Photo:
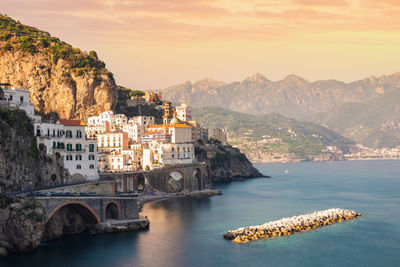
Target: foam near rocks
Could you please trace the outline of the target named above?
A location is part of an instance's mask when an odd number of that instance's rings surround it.
[[[238,243],[245,243],[253,240],[273,238],[279,236],[284,236],[293,234],[297,232],[304,232],[324,226],[353,219],[362,215],[354,211],[345,209],[334,208],[322,211],[318,211],[308,214],[281,219],[276,221],[268,222],[264,224],[255,226],[242,227],[235,230],[231,230],[224,234],[224,238],[231,240]]]

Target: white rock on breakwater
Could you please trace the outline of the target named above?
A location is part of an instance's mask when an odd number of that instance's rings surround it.
[[[240,243],[244,243],[253,240],[274,238],[273,237],[290,235],[297,232],[302,232],[309,231],[316,228],[356,218],[362,214],[350,210],[335,208],[326,210],[314,212],[310,214],[301,215],[270,222],[268,222],[262,225],[243,227],[235,230],[231,230],[224,234],[224,238]]]

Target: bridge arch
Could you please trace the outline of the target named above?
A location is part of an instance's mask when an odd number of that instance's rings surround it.
[[[193,190],[202,190],[203,188],[203,184],[202,173],[200,169],[201,168],[194,168],[193,173],[193,183],[194,185]]]
[[[121,210],[120,205],[115,201],[111,200],[105,205],[104,212],[104,216],[105,220],[110,219],[120,220],[121,218]]]
[[[46,225],[49,221],[56,213],[58,211],[62,208],[68,206],[75,206],[73,205],[80,207],[78,206],[85,208],[88,212],[88,213],[92,215],[92,219],[98,223],[102,222],[101,221],[100,217],[94,209],[84,202],[80,201],[68,201],[58,205],[56,208],[49,213],[46,219],[45,223]]]

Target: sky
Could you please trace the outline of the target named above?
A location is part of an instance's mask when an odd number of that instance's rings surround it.
[[[207,77],[227,82],[240,81],[256,73],[260,73],[273,81],[282,79],[289,74],[296,74],[310,81],[325,79],[335,79],[347,82],[371,76],[379,76],[400,71],[400,0],[202,0],[196,1],[174,0],[27,0],[0,0],[0,13],[5,14],[25,24],[39,28],[83,50],[95,50],[113,74],[118,85],[143,90],[156,90],[187,81],[196,81]]]

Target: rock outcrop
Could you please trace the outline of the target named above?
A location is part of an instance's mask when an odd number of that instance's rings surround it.
[[[85,119],[89,116],[98,114],[103,111],[113,109],[116,103],[116,85],[112,75],[105,67],[104,63],[97,58],[97,54],[93,51],[88,54],[46,33],[31,27],[23,25],[5,16],[0,15],[0,82],[7,82],[16,87],[29,89],[31,98],[36,110],[44,114],[56,113],[61,118],[72,118]]]
[[[228,145],[223,145],[215,141],[210,141],[206,144],[200,144],[195,147],[195,153],[198,160],[203,161],[207,161],[211,167],[210,174],[211,182],[215,183],[228,182],[243,178],[247,178],[268,177],[259,172],[247,158],[245,154],[241,153],[238,149]]]
[[[3,256],[10,252],[24,252],[33,250],[39,245],[42,239],[44,228],[45,211],[38,202],[33,199],[19,198],[10,198],[0,193],[0,254]]]

